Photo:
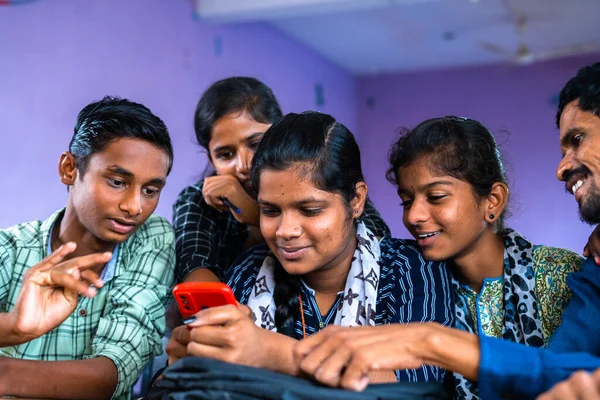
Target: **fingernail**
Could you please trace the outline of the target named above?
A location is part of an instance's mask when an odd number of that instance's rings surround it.
[[[194,315],[195,316],[188,317],[188,318],[183,320],[183,324],[187,325],[188,324],[189,324],[193,322],[198,318]]]
[[[355,390],[358,391],[362,391],[368,386],[369,380],[368,376],[366,376],[362,378],[354,385]]]

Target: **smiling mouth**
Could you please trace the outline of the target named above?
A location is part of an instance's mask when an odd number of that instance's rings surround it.
[[[577,192],[581,187],[587,180],[588,179],[586,175],[586,177],[582,179],[579,179],[576,183],[571,186],[570,190],[573,195],[576,195]]]
[[[436,231],[432,232],[420,233],[416,235],[417,244],[422,248],[426,248],[432,245],[436,241],[437,237],[441,232],[442,231]]]
[[[303,254],[308,248],[309,247],[279,247],[279,249],[283,257],[287,260],[294,260],[300,258]]]
[[[420,239],[425,239],[437,235],[442,231],[437,231],[435,232],[419,234],[416,236]]]

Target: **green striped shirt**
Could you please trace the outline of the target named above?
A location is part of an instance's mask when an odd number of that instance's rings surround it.
[[[112,360],[118,369],[118,383],[112,399],[126,399],[131,397],[131,389],[151,357],[162,353],[161,338],[165,329],[165,308],[170,298],[170,291],[174,281],[175,246],[172,227],[165,219],[153,214],[127,241],[119,245],[114,276],[109,278],[93,299],[80,296],[77,308],[59,327],[32,341],[16,346],[0,348],[0,356],[34,360],[78,360],[103,356]],[[36,221],[21,224],[0,231],[0,313],[9,312],[15,305],[25,271],[40,262],[47,254],[49,235],[54,223],[64,210],[60,210],[44,222]]]

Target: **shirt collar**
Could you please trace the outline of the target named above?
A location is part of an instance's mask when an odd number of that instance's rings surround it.
[[[42,228],[43,240],[46,245],[46,257],[52,253],[51,243],[52,231],[57,220],[64,214],[65,208],[63,208],[53,214],[46,220],[42,224]],[[102,281],[107,282],[113,278],[115,274],[117,263],[118,253],[119,249],[119,245],[116,245],[112,253],[112,257],[106,265],[102,272],[101,277],[100,277]]]

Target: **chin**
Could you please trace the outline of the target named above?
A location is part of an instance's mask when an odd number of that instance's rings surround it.
[[[312,269],[308,263],[300,261],[292,261],[284,260],[284,262],[280,262],[284,270],[290,275],[295,275],[300,277],[312,271]]]
[[[120,244],[124,242],[131,237],[132,234],[128,234],[126,235],[120,234],[110,231],[103,235],[97,235],[98,239],[99,239],[104,242],[109,243],[116,245]]]
[[[440,261],[444,261],[448,259],[448,257],[442,254],[434,249],[421,249],[421,251],[425,259],[429,261],[436,261],[436,262]]]
[[[591,192],[585,198],[581,199],[578,203],[579,207],[579,212],[581,220],[591,225],[595,225],[600,223],[600,195],[596,195],[595,191]]]

